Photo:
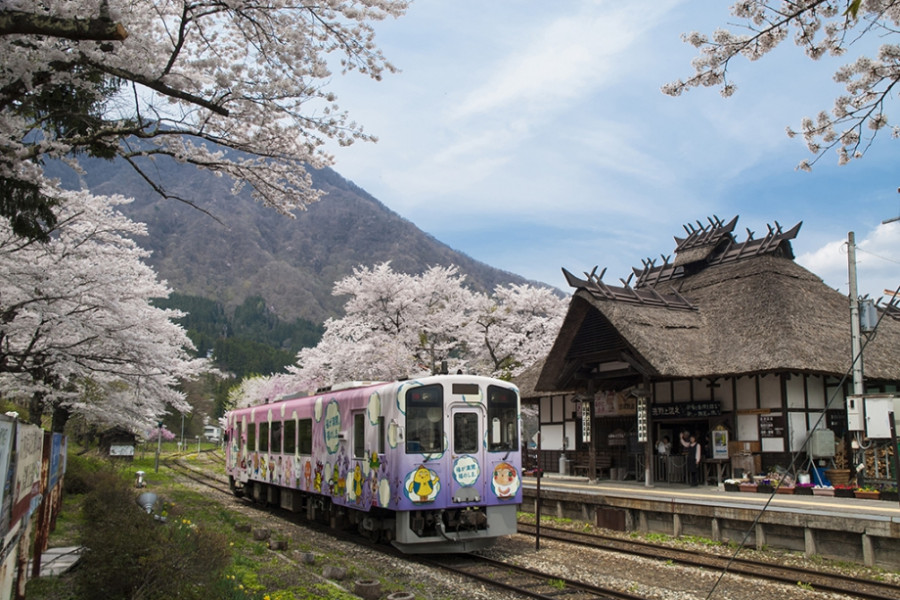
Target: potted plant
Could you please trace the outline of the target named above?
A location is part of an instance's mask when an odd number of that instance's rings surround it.
[[[759,481],[757,485],[757,492],[762,493],[771,494],[774,490],[773,481],[770,479],[764,479]]]
[[[757,484],[755,482],[745,481],[739,485],[741,492],[756,492],[757,488]]]
[[[818,496],[834,496],[835,492],[834,488],[830,486],[815,486],[813,489],[813,495]]]
[[[838,484],[834,486],[834,496],[844,498],[851,498],[855,496],[856,486],[848,484]]]
[[[891,487],[886,487],[880,490],[880,499],[888,501],[898,502],[898,491],[896,487],[890,486]]]
[[[880,495],[880,491],[873,487],[866,486],[858,488],[854,491],[855,498],[868,499],[879,499]]]
[[[795,491],[795,487],[793,484],[783,482],[775,487],[775,494],[793,494]]]
[[[806,482],[808,483],[798,483],[794,488],[794,493],[797,495],[812,495],[813,493],[814,484]]]
[[[724,488],[726,492],[736,492],[740,491],[740,480],[728,479],[724,481]]]

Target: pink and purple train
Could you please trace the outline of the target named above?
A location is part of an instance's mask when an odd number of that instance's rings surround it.
[[[517,387],[501,380],[471,375],[436,375],[414,380],[357,385],[301,397],[292,395],[273,402],[228,412],[226,430],[226,469],[233,492],[337,525],[354,525],[370,539],[386,539],[406,553],[467,552],[487,547],[499,537],[515,533],[517,507],[521,503],[520,402]]]

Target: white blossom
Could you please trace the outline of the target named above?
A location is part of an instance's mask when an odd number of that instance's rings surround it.
[[[844,55],[855,41],[868,34],[888,38],[896,33],[900,24],[900,0],[851,0],[783,2],[779,0],[742,0],[732,5],[731,13],[743,22],[732,26],[741,29],[740,33],[725,29],[717,29],[710,38],[697,32],[684,35],[682,39],[699,49],[699,55],[691,62],[695,72],[692,77],[663,85],[662,92],[675,97],[694,87],[719,87],[723,96],[731,96],[735,89],[728,77],[728,68],[735,56],[743,56],[750,60],[758,60],[776,48],[793,32],[792,41],[814,60],[828,54],[835,56]],[[848,94],[837,97],[830,113],[821,113],[814,124],[810,118],[803,118],[801,126],[808,149],[816,157],[801,162],[798,168],[807,171],[828,149],[837,148],[840,164],[862,156],[877,132],[891,125],[884,111],[884,103],[891,98],[893,85],[900,80],[900,44],[883,43],[875,56],[860,56],[854,61],[840,67],[834,74],[834,80],[844,85]],[[788,135],[794,137],[794,131],[788,127]],[[866,138],[864,130],[871,131]]]

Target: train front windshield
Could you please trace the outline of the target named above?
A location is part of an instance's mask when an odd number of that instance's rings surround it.
[[[509,451],[518,449],[518,408],[517,395],[514,390],[493,385],[488,387],[487,409],[489,428],[488,450],[493,451]]]

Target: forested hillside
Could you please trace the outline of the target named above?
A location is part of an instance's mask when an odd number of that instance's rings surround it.
[[[294,362],[300,348],[316,346],[324,330],[322,326],[303,319],[296,319],[291,322],[283,321],[268,308],[262,297],[250,296],[229,315],[221,303],[204,298],[175,293],[165,300],[157,300],[156,305],[180,310],[188,314],[177,321],[186,329],[197,350],[197,355],[211,358],[219,369],[240,378],[252,374],[265,374],[281,372],[285,366]]]

